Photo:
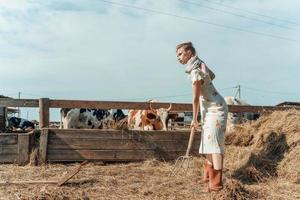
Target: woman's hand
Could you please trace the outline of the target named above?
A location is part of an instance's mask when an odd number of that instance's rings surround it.
[[[193,127],[198,128],[199,124],[198,121],[193,119],[191,123],[191,127]]]

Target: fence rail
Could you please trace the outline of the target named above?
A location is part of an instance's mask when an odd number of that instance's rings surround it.
[[[149,109],[150,103],[148,102],[133,102],[111,101],[101,101],[79,100],[62,100],[45,98],[37,99],[12,99],[0,98],[0,107],[38,107],[40,112],[40,128],[47,127],[49,124],[49,108],[83,108],[106,109]],[[294,106],[260,106],[238,105],[228,105],[229,112],[238,112],[236,113],[245,112],[259,112],[280,110],[295,109],[300,109],[300,107]],[[168,108],[171,103],[172,105],[171,112],[177,112],[192,111],[192,104],[179,103],[163,102],[159,103],[151,103],[152,107],[156,109],[159,108]]]

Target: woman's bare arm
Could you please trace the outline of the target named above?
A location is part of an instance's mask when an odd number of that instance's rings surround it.
[[[192,86],[192,96],[193,100],[192,98],[193,112],[193,120],[191,125],[194,125],[196,128],[198,125],[198,123],[197,118],[200,106],[200,102],[199,98],[200,98],[202,84],[202,80],[198,80],[200,81],[195,81]]]

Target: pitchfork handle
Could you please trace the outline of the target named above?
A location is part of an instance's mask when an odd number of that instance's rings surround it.
[[[190,135],[188,145],[186,152],[186,155],[184,156],[188,157],[190,153],[191,148],[193,143],[195,131],[195,128],[196,127],[192,126]]]

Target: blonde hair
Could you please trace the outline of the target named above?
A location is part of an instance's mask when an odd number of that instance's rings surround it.
[[[184,51],[186,51],[190,50],[194,56],[196,53],[196,51],[192,43],[193,42],[187,42],[179,44],[176,46],[176,53],[178,50],[179,49],[183,47],[184,49]]]

